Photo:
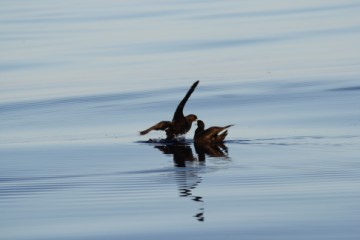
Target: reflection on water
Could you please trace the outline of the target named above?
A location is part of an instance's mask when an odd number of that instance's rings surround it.
[[[192,149],[190,145],[185,143],[177,143],[173,144],[156,145],[155,148],[159,149],[162,153],[168,155],[172,155],[175,166],[182,168],[180,171],[176,171],[176,174],[175,178],[178,186],[179,196],[189,198],[193,201],[199,204],[198,211],[194,216],[198,221],[203,222],[205,218],[204,198],[201,196],[193,195],[192,191],[201,183],[201,177],[199,172],[197,168],[186,168],[187,164],[189,165],[197,164],[201,166],[205,166],[206,156],[220,158],[228,158],[228,149],[224,143],[218,144],[194,144],[194,146],[197,156],[198,157],[194,156]]]
[[[189,162],[193,162],[197,161],[196,157],[194,157],[191,147],[188,145],[173,144],[169,145],[165,145],[155,146],[155,148],[159,149],[162,153],[172,155],[175,166],[180,167],[186,167],[186,163]]]
[[[0,239],[12,240],[47,239],[210,239],[274,239],[359,239],[360,180],[359,81],[360,4],[355,0],[338,1],[334,0],[271,1],[173,1],[151,0],[123,1],[33,1],[13,0],[2,2],[0,13]],[[150,119],[167,119],[190,84],[197,79],[202,81],[186,108],[214,125],[230,122],[238,126],[231,130],[226,146],[196,146],[191,142],[170,145],[159,143],[136,144],[142,138],[135,133],[138,127],[153,123]]]
[[[194,145],[196,152],[198,156],[199,161],[205,161],[206,155],[212,157],[228,158],[228,149],[225,145],[224,143],[208,144],[198,144],[194,143]]]
[[[190,199],[196,203],[197,212],[196,212],[194,216],[198,221],[203,222],[205,219],[205,215],[204,200],[203,196],[193,195],[193,191],[198,187],[202,180],[200,174],[196,168],[183,168],[179,171],[176,171],[175,179],[178,187],[179,197],[184,198]]]
[[[229,158],[228,153],[228,149],[224,143],[210,144],[198,144],[194,143],[194,148],[198,157],[194,156],[193,151],[189,143],[183,142],[185,143],[176,143],[157,145],[153,147],[157,148],[164,154],[173,156],[173,160],[176,167],[186,167],[186,163],[193,163],[195,162],[201,165],[205,165],[206,156],[210,157],[223,158]]]

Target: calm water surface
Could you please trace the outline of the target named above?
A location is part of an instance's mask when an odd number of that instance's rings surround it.
[[[302,1],[297,3],[278,1],[99,1],[13,1],[2,1],[0,19],[0,239],[185,239],[341,239],[359,239],[360,235],[360,46],[360,4],[356,1]],[[164,133],[154,132],[144,137],[137,134],[157,121],[170,119],[179,101],[197,78],[201,82],[185,107],[185,113],[195,113],[207,126],[233,124],[224,148],[197,148],[192,143],[194,126],[181,146],[146,142],[149,138],[160,139]]]

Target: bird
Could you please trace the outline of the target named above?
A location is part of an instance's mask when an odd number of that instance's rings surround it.
[[[222,127],[214,126],[207,129],[205,129],[205,125],[203,121],[201,120],[197,120],[197,124],[198,126],[194,134],[194,140],[195,144],[218,144],[223,142],[228,133],[227,129],[234,125],[229,125]]]
[[[174,140],[178,136],[186,134],[191,128],[193,122],[197,120],[197,116],[194,114],[190,114],[186,116],[184,116],[183,110],[185,106],[186,103],[195,89],[199,83],[199,80],[195,81],[185,96],[182,100],[178,105],[173,116],[173,117],[172,121],[161,121],[147,129],[142,131],[140,131],[140,135],[144,135],[148,133],[153,130],[160,130],[165,131],[167,136],[165,140]]]

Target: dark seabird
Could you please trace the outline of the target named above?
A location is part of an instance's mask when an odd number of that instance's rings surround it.
[[[198,79],[191,87],[183,99],[178,105],[173,117],[172,121],[162,121],[145,130],[140,132],[141,135],[144,135],[153,130],[161,130],[165,131],[167,136],[166,140],[172,140],[176,138],[177,136],[185,134],[191,129],[192,123],[192,122],[197,120],[197,116],[193,114],[190,114],[186,116],[184,116],[183,111],[185,105],[191,95],[197,86],[199,82],[199,80]]]
[[[205,130],[205,125],[203,121],[199,120],[197,122],[198,127],[195,131],[194,138],[194,142],[197,144],[207,144],[211,143],[213,144],[218,143],[222,143],[227,135],[228,133],[226,129],[234,125],[228,125],[224,127],[216,127],[218,126],[211,127]]]

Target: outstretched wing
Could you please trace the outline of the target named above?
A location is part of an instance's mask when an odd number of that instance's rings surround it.
[[[199,80],[195,82],[188,91],[184,98],[182,100],[177,107],[176,111],[175,112],[173,117],[173,121],[175,122],[184,118],[183,110],[186,103],[193,92],[197,86],[199,82]]]
[[[166,130],[169,126],[170,128],[171,122],[169,121],[162,121],[158,123],[143,131],[140,131],[140,135],[144,135],[153,130]]]
[[[217,137],[219,133],[232,126],[234,125],[228,125],[224,127],[211,127],[207,129],[203,132],[203,136],[206,136],[206,138],[211,138],[215,137],[215,138]],[[227,131],[224,132],[224,133],[219,136],[223,136],[221,137],[225,138],[227,134]]]

